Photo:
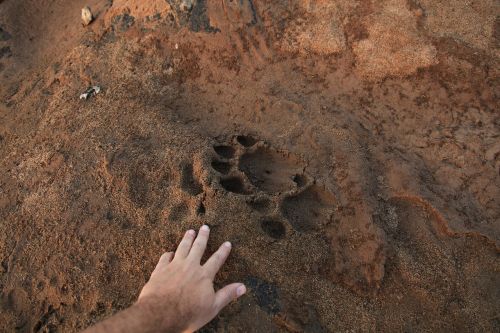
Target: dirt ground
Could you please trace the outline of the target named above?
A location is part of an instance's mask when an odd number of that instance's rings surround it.
[[[500,328],[500,139],[499,87],[500,5],[496,0],[341,0],[337,1],[179,0],[0,0],[0,332],[76,332],[132,304],[162,252],[173,249],[185,230],[207,223],[212,229],[209,253],[226,239],[234,243],[234,251],[215,282],[217,286],[236,281],[246,282],[250,292],[225,310],[202,332],[429,332],[498,332]],[[88,27],[82,26],[80,12],[88,4],[96,17]],[[99,94],[83,101],[78,95],[94,84],[102,88]]]

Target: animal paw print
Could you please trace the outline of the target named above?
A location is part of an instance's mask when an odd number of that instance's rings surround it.
[[[170,221],[182,221],[192,217],[194,213],[199,218],[206,214],[206,208],[204,202],[205,196],[202,183],[201,183],[198,175],[192,162],[185,161],[180,166],[180,182],[179,191],[177,191],[176,196],[178,201],[172,204],[166,212],[167,220]]]
[[[298,233],[315,231],[328,224],[332,221],[336,203],[335,196],[327,190],[316,184],[314,178],[305,172],[305,163],[297,156],[286,151],[275,149],[263,141],[247,135],[237,135],[227,142],[214,145],[211,163],[212,169],[217,173],[219,185],[224,191],[247,197],[247,203],[251,208],[264,216],[260,223],[261,230],[273,239],[280,239],[286,237],[287,227],[283,221],[287,221],[290,227]]]

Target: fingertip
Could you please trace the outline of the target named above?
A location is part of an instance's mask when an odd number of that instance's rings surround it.
[[[231,242],[227,241],[223,243],[223,246],[230,249],[232,248],[232,246]]]
[[[246,286],[242,283],[232,283],[217,291],[215,295],[215,305],[218,312],[232,301],[236,300],[241,296],[246,293]]]
[[[208,225],[202,225],[200,229],[200,231],[204,231],[206,232],[210,231],[210,229]]]
[[[188,255],[195,237],[196,233],[193,229],[190,229],[185,232],[185,234],[183,238],[179,244],[175,253],[175,256],[180,258],[184,258]]]
[[[236,292],[237,297],[240,297],[245,294],[247,290],[245,285],[243,284],[242,284],[237,287]]]

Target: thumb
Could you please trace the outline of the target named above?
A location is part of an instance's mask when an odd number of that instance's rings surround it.
[[[244,284],[240,283],[234,283],[228,285],[221,289],[216,292],[215,297],[215,307],[218,314],[225,306],[226,306],[232,301],[238,298],[246,293],[246,288]]]

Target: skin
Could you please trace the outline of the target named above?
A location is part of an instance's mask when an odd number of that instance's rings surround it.
[[[215,292],[213,284],[214,277],[226,260],[231,250],[231,244],[226,242],[201,266],[201,260],[206,248],[210,232],[209,227],[205,225],[200,228],[197,238],[195,230],[187,230],[175,253],[171,252],[164,253],[161,257],[149,280],[142,290],[136,303],[128,308],[84,331],[84,333],[145,332],[192,332],[202,327],[212,320],[222,309],[232,301],[246,293],[246,287],[241,283],[230,284]]]

